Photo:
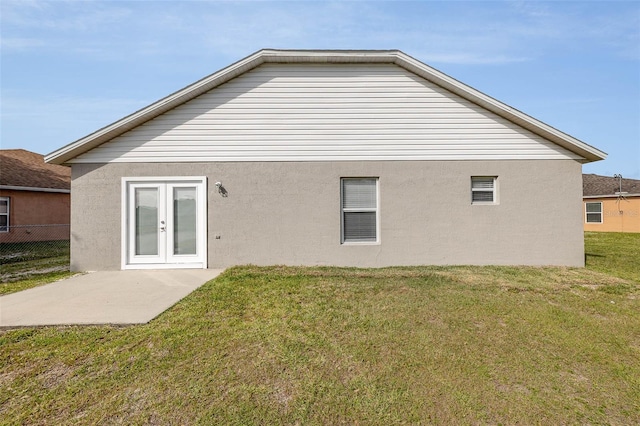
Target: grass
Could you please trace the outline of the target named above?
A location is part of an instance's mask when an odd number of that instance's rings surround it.
[[[586,264],[589,269],[613,275],[622,278],[640,282],[640,234],[636,233],[617,233],[585,232],[585,248]]]
[[[9,243],[0,244],[0,295],[23,290],[71,276],[69,269],[69,241],[41,241],[43,242]]]
[[[131,327],[65,327],[31,328],[0,331],[0,423],[11,424],[384,424],[640,424],[640,282],[589,269],[514,267],[427,267],[378,269],[261,267],[244,266],[229,269],[147,325]],[[606,261],[619,262],[619,257],[605,255],[594,269],[617,269]],[[621,274],[634,274],[635,264],[624,263]]]

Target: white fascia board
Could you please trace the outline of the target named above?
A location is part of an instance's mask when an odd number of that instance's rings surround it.
[[[583,196],[583,199],[591,199],[610,198],[621,198],[640,197],[640,193],[636,194],[632,193],[628,194],[614,195],[601,195]]]
[[[359,62],[383,62],[394,63],[388,51],[334,51],[298,51],[267,49],[263,49],[204,78],[174,93],[111,124],[100,129],[45,156],[45,162],[56,164],[66,164],[66,161],[132,129],[218,86],[266,62],[273,63],[302,63],[306,62],[347,63],[356,62],[354,58],[360,58]]]
[[[26,191],[37,192],[60,193],[64,193],[68,194],[72,191],[65,189],[50,188],[30,187],[15,186],[7,185],[0,185],[0,190],[7,190]]]
[[[398,50],[344,51],[325,50],[321,51],[303,50],[298,51],[269,49],[261,51],[266,57],[264,62],[321,63],[388,63],[397,65],[450,91],[482,107],[563,147],[583,157],[586,162],[596,161],[606,158],[607,154],[571,136],[485,94],[425,64]]]
[[[585,159],[584,163],[605,159],[608,154],[548,125],[473,88],[411,57],[401,52],[396,52],[397,58],[396,64],[482,107],[563,147],[581,156]]]
[[[397,50],[289,50],[263,49],[162,99],[91,134],[47,155],[44,161],[55,164],[64,164],[70,159],[85,152],[150,120],[264,63],[387,63],[397,65],[462,97],[579,155],[584,158],[583,163],[601,160],[608,156],[604,152],[523,113]]]
[[[266,49],[261,51],[264,58],[264,62],[275,63],[342,63],[346,64],[353,63],[394,63],[397,54],[402,53],[397,50],[367,50],[363,51],[353,50],[324,50],[320,51],[312,50],[286,50]]]
[[[264,62],[261,51],[254,54],[198,81],[184,88],[165,97],[154,103],[92,133],[45,156],[45,162],[55,164],[65,164],[66,161],[132,129],[188,101],[237,76],[242,74]]]

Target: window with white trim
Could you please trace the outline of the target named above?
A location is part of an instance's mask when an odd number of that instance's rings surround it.
[[[496,186],[497,177],[493,176],[473,176],[471,179],[471,204],[497,204],[497,197]]]
[[[585,202],[585,217],[586,223],[602,223],[602,202]]]
[[[378,215],[379,211],[378,204],[378,178],[341,178],[341,227],[342,243],[373,243],[378,242]]]
[[[9,197],[0,197],[0,232],[9,232],[9,227],[10,225],[9,220],[10,208],[10,204]]]

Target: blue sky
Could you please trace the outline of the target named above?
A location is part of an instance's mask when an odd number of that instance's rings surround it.
[[[262,48],[319,49],[398,49],[495,98],[610,154],[607,160],[583,166],[584,173],[615,174],[640,179],[640,2],[534,2],[518,1],[496,2],[375,1],[322,2],[120,1],[0,1],[1,81],[1,111],[0,144],[3,149],[20,148],[47,154],[240,59]]]

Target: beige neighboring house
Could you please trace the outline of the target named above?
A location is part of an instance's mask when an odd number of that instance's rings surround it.
[[[583,174],[583,205],[584,231],[607,232],[629,232],[636,233],[640,232],[640,180],[605,176],[590,174]]]
[[[47,156],[47,162],[72,166],[72,218],[71,261],[73,270],[109,270],[141,268],[218,268],[241,264],[329,265],[371,267],[430,264],[507,264],[583,266],[584,262],[582,211],[582,164],[603,159],[607,154],[488,96],[399,51],[371,51],[261,50]]]

